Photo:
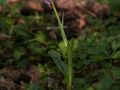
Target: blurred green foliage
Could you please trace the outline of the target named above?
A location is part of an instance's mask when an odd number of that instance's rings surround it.
[[[88,34],[86,35],[81,35],[77,38],[79,39],[74,39],[74,43],[73,44],[71,57],[73,58],[73,65],[74,69],[73,71],[74,75],[73,82],[73,90],[120,90],[120,20],[115,16],[116,12],[120,11],[120,1],[118,0],[97,0],[103,3],[109,3],[111,7],[111,15],[107,18],[103,20],[96,18],[94,18],[91,16],[88,17],[88,22],[90,25],[84,29],[84,32]],[[38,15],[38,14],[27,16],[25,16],[18,12],[16,12],[16,8],[17,8],[21,7],[21,5],[16,5],[17,7],[15,8],[6,6],[4,13],[0,14],[0,36],[2,32],[3,33],[10,38],[4,38],[4,41],[1,37],[0,40],[0,67],[11,66],[15,66],[15,67],[24,69],[29,63],[32,64],[38,65],[42,64],[39,66],[40,70],[43,70],[43,79],[41,80],[45,80],[47,74],[53,72],[59,74],[63,73],[66,74],[66,69],[67,69],[65,65],[67,59],[65,47],[62,41],[60,40],[54,40],[49,38],[52,38],[48,35],[50,31],[47,31],[46,27],[50,26],[55,25],[56,21],[55,17],[51,15],[47,14],[42,14]],[[37,82],[33,83],[26,87],[27,89],[25,90],[43,90],[45,89],[41,89],[46,85],[35,83]],[[60,70],[59,72],[55,65],[52,61],[52,58],[56,63]],[[0,4],[5,4],[4,0],[0,0]],[[60,80],[63,84],[64,84],[64,80]],[[49,54],[47,52],[51,50],[52,50]],[[50,55],[51,53],[53,57],[51,58]],[[72,41],[70,40],[69,39],[68,43]]]

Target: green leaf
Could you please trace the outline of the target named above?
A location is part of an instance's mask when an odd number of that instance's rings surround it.
[[[118,43],[115,41],[113,41],[112,46],[112,48],[114,52],[118,49],[120,48],[120,43],[118,41]]]
[[[74,40],[73,39],[69,41],[68,44],[67,49],[68,61],[69,65],[72,65],[72,61],[73,55],[72,56],[73,52],[74,48],[73,49],[74,44]]]
[[[21,58],[22,54],[23,56],[25,52],[22,50],[15,50],[14,54],[14,58],[17,60]]]
[[[112,70],[113,75],[116,79],[120,79],[120,68],[118,67],[113,67]]]
[[[62,40],[59,44],[59,46],[60,50],[64,53],[66,51],[66,47],[63,41]]]
[[[72,53],[72,51],[73,51],[75,47],[74,46],[75,44],[74,39],[71,39],[68,43],[67,49],[68,53]]]
[[[89,85],[90,84],[86,82],[88,81],[83,78],[76,78],[76,76],[73,80],[73,90],[87,90],[87,89]]]
[[[86,90],[96,90],[92,87],[90,87]]]
[[[112,54],[112,58],[117,59],[115,58],[120,58],[120,51],[118,51]]]
[[[38,82],[32,82],[28,87],[27,86],[25,90],[44,90],[43,87],[40,86]]]
[[[36,35],[35,40],[39,41],[37,42],[45,43],[46,39],[46,37],[45,33],[44,33],[41,31],[39,31]]]
[[[40,42],[35,42],[28,44],[28,49],[30,49],[30,51],[34,54],[40,54],[44,52],[43,50],[44,49],[40,47],[42,46],[38,43]]]
[[[49,54],[52,58],[54,62],[57,66],[58,68],[63,74],[65,77],[67,74],[67,65],[61,60],[61,56],[59,52],[58,54],[58,52],[54,50],[51,50],[48,52]]]
[[[102,79],[100,81],[101,86],[102,90],[104,90],[109,89],[114,82],[113,78],[109,75],[104,75],[104,77],[102,77]]]

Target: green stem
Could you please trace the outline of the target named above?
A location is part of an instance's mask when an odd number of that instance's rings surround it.
[[[67,52],[68,56],[68,84],[67,87],[68,85],[67,89],[69,90],[72,90],[72,62],[71,53]]]
[[[60,29],[61,34],[65,45],[67,48],[67,39],[64,31],[63,24],[61,22],[56,9],[54,4],[52,0],[51,1],[51,3],[54,11],[57,18]]]
[[[66,85],[67,83],[67,90],[72,90],[72,62],[71,53],[67,52],[68,60],[68,75],[66,76],[67,80]],[[68,42],[64,31],[63,25],[63,21],[62,19],[62,23],[59,17],[56,9],[54,4],[52,0],[51,1],[51,2],[53,9],[58,21],[58,24],[60,28],[61,35],[63,39],[66,49],[67,47]]]

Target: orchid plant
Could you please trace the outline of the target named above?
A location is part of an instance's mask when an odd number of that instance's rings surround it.
[[[56,18],[57,18],[60,31],[64,44],[64,45],[66,49],[66,53],[68,61],[68,65],[67,65],[63,62],[62,61],[60,57],[59,53],[58,53],[55,51],[50,51],[49,53],[57,66],[61,72],[62,72],[65,77],[66,84],[67,86],[67,90],[72,90],[72,61],[71,52],[71,48],[73,44],[74,43],[70,44],[69,45],[68,47],[68,41],[65,34],[64,29],[63,20],[61,21],[57,11],[54,3],[53,0],[43,0],[49,7],[53,8]]]

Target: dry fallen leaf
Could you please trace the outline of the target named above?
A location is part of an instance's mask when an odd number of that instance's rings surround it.
[[[4,33],[0,33],[0,40],[4,40],[12,38]]]
[[[28,0],[30,1],[26,2],[27,3],[27,7],[33,10],[38,11],[42,11],[40,12],[44,11],[44,7],[40,4],[41,3],[33,0]]]

